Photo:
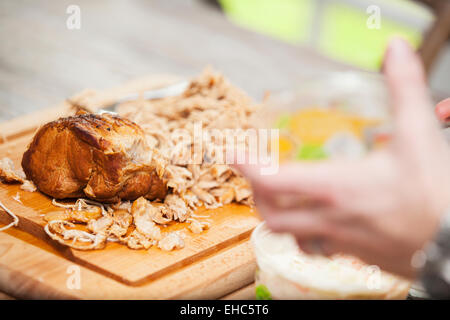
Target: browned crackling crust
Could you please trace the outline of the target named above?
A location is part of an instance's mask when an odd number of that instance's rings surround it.
[[[57,199],[85,197],[105,202],[116,202],[121,199],[132,200],[142,196],[152,199],[165,197],[167,188],[162,180],[164,165],[160,162],[153,161],[150,148],[146,144],[143,131],[137,124],[121,117],[108,114],[83,114],[60,119],[49,123],[39,129],[23,156],[22,166],[28,179],[32,180],[40,191]]]

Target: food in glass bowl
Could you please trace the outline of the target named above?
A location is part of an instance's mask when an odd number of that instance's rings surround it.
[[[361,156],[367,152],[368,148],[378,147],[389,138],[381,132],[377,133],[375,129],[382,123],[381,120],[368,118],[352,115],[338,109],[327,108],[308,107],[290,114],[286,112],[278,117],[277,127],[280,131],[279,135],[279,151],[280,161],[291,160],[320,160],[338,156],[355,157]]]
[[[288,161],[321,160],[338,157],[358,157],[362,156],[372,149],[381,147],[389,141],[390,135],[390,117],[388,109],[388,96],[383,82],[380,76],[372,74],[351,72],[347,73],[333,73],[304,82],[296,89],[275,94],[268,100],[264,123],[266,127],[279,129],[278,148],[280,163]]]
[[[263,222],[255,230],[252,235],[251,240],[255,253],[258,267],[255,282],[257,299],[383,299],[405,299],[409,290],[410,282],[381,270],[376,266],[367,265],[355,257],[339,254],[328,257],[304,254],[298,246],[294,238],[288,234],[280,234],[272,233]]]

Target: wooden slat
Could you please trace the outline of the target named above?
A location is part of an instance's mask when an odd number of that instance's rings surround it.
[[[164,252],[155,247],[148,250],[132,250],[123,245],[114,243],[108,244],[105,249],[90,251],[81,251],[58,247],[67,258],[130,285],[138,285],[161,276],[190,264],[199,258],[204,257],[244,239],[248,239],[251,231],[260,221],[248,207],[235,205],[229,205],[224,207],[209,211],[211,215],[212,225],[210,229],[200,234],[185,232],[185,248],[169,252]],[[52,205],[50,199],[39,193],[30,193],[20,190],[19,186],[14,185],[6,187],[0,185],[0,199],[7,207],[18,215],[20,220],[19,227],[37,237],[53,243],[43,231],[45,223],[41,215],[51,211],[60,210]],[[186,228],[187,224],[176,224],[163,230],[165,232]],[[0,213],[0,222],[5,224],[9,222],[9,217],[4,211]],[[22,203],[17,202],[11,198],[18,193]],[[197,214],[206,214],[201,211]]]
[[[255,300],[255,285],[256,284],[252,283],[231,293],[221,298],[223,300]]]
[[[248,207],[231,204],[214,210],[196,212],[202,215],[211,214],[212,225],[210,229],[200,234],[194,234],[190,232],[185,232],[185,248],[169,252],[164,252],[154,247],[148,250],[132,250],[122,245],[114,243],[108,244],[104,250],[82,251],[59,247],[62,253],[68,258],[92,269],[105,274],[119,281],[132,285],[138,285],[188,265],[200,258],[204,257],[244,239],[248,239],[251,231],[260,221]],[[1,185],[0,190],[0,199],[8,208],[19,216],[19,228],[26,231],[35,236],[50,242],[43,230],[45,223],[42,215],[48,212],[60,210],[52,205],[50,199],[38,192],[31,193],[20,190],[19,185]],[[176,223],[162,231],[166,232],[186,228],[186,224]],[[5,224],[9,222],[9,216],[4,212],[0,212],[0,222]],[[19,194],[21,203],[15,201],[12,197]]]
[[[226,250],[220,251],[209,258],[200,260],[193,264],[184,268],[178,272],[169,274],[159,279],[142,286],[134,287],[128,286],[81,266],[79,270],[81,278],[81,289],[71,289],[66,285],[70,275],[67,271],[74,267],[74,263],[48,251],[41,249],[39,245],[30,245],[29,243],[7,233],[1,232],[0,237],[0,291],[19,298],[44,299],[50,298],[55,299],[65,298],[76,299],[212,299],[220,297],[252,282],[255,269],[254,257],[249,243],[244,241]],[[235,268],[237,260],[239,267]]]

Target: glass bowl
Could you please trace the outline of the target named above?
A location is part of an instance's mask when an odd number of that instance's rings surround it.
[[[279,137],[277,146],[280,162],[300,160],[320,160],[339,157],[359,157],[365,154],[370,150],[384,145],[390,139],[391,131],[391,120],[388,93],[381,75],[362,72],[338,72],[319,75],[304,81],[294,89],[275,93],[267,99],[264,110],[260,116],[260,127],[278,129]]]
[[[358,259],[350,256],[340,255],[335,255],[331,257],[326,257],[315,255],[308,255],[302,252],[291,235],[274,233],[269,230],[264,222],[256,227],[251,237],[251,242],[253,246],[258,266],[255,279],[256,295],[258,299],[383,299],[405,299],[408,293],[410,282],[380,270],[378,267],[366,265]]]

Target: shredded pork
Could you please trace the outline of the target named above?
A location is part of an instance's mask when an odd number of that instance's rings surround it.
[[[29,180],[24,180],[24,181],[20,187],[20,189],[21,189],[28,192],[33,192],[37,190],[37,189],[33,182]]]
[[[12,160],[7,157],[2,158],[4,159],[0,159],[0,181],[7,183],[21,183],[21,189],[28,192],[33,192],[37,190],[33,182],[29,180],[27,180],[25,174],[22,169],[16,169]]]
[[[207,70],[191,82],[187,90],[179,96],[149,101],[140,100],[123,104],[118,109],[119,114],[137,123],[144,130],[148,144],[157,150],[161,158],[169,164],[165,165],[163,178],[169,191],[163,202],[149,201],[142,196],[133,202],[129,201],[106,205],[90,200],[78,199],[75,204],[58,203],[54,199],[53,204],[62,210],[49,213],[44,217],[47,222],[45,230],[51,238],[65,245],[81,250],[102,249],[109,242],[119,242],[133,249],[148,249],[153,246],[168,251],[185,247],[184,240],[178,232],[164,232],[163,228],[174,222],[186,222],[191,233],[201,233],[212,225],[209,219],[194,214],[195,210],[202,206],[210,209],[234,202],[253,206],[252,195],[250,185],[238,172],[215,157],[225,148],[223,141],[212,140],[208,141],[201,140],[201,152],[198,153],[194,144],[196,124],[200,123],[203,130],[224,129],[251,129],[251,118],[259,106],[252,103],[251,99],[239,89],[231,85],[222,75]],[[0,163],[0,178],[6,182],[15,181],[23,183],[23,190],[31,191],[34,186],[25,180],[25,176],[15,170],[12,161],[3,159]],[[178,133],[179,128],[183,130],[184,138]]]
[[[14,163],[13,162],[10,158],[6,157],[2,159],[0,159],[0,179],[2,182],[9,183],[13,183],[17,182],[22,183],[24,182],[26,178],[24,173],[23,170],[19,169],[15,169]]]
[[[171,192],[186,201],[192,210],[201,204],[208,208],[216,208],[228,203],[235,202],[252,205],[253,201],[250,185],[234,170],[226,164],[214,162],[214,154],[219,150],[223,151],[224,145],[223,141],[202,141],[202,154],[195,154],[194,138],[196,123],[201,123],[203,131],[233,129],[247,129],[252,128],[252,118],[259,106],[253,103],[249,97],[239,89],[233,86],[221,75],[207,69],[198,77],[192,81],[186,91],[182,95],[151,101],[142,100],[121,105],[118,109],[119,114],[135,122],[141,126],[152,146],[157,148],[170,163],[166,168],[164,177]],[[174,220],[184,221],[190,215],[183,206],[179,206],[178,214],[173,215]],[[190,135],[190,139],[181,139],[178,133],[181,128],[184,134]]]
[[[176,232],[169,232],[159,241],[158,246],[161,250],[166,251],[171,251],[175,249],[180,249],[184,247],[184,241],[180,235]]]

